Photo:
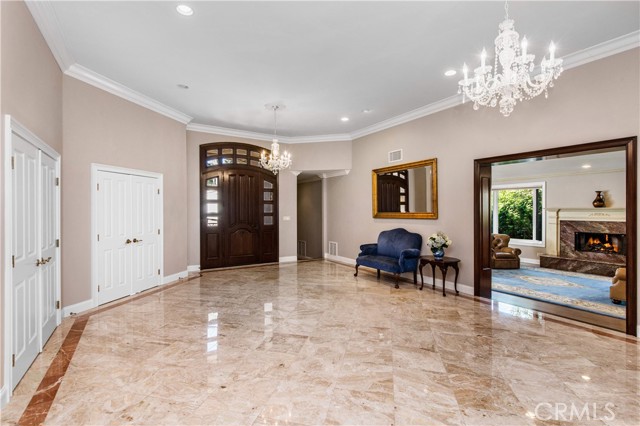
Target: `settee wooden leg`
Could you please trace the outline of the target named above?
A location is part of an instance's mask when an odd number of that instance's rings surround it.
[[[618,305],[621,304],[621,300],[616,299],[612,299],[612,301],[613,303]]]
[[[381,273],[379,269],[377,271],[377,278],[380,279]]]
[[[398,289],[399,287],[399,278],[400,274],[395,274],[395,288]]]
[[[417,285],[417,270],[415,270],[413,271],[414,279],[414,285]]]
[[[358,275],[358,269],[359,265],[357,264],[356,263],[354,276],[357,277]]]

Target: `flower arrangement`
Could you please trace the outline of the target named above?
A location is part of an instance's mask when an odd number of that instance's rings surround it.
[[[432,250],[437,249],[448,248],[452,243],[448,236],[441,231],[439,231],[431,235],[428,239],[426,243]]]

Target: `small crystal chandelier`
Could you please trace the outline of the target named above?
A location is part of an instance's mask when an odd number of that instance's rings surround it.
[[[540,65],[540,73],[532,78],[530,74],[534,69],[534,55],[527,52],[527,40],[524,36],[520,44],[519,35],[514,28],[514,21],[508,18],[508,4],[505,1],[505,19],[499,26],[499,34],[495,40],[495,66],[493,75],[491,66],[486,65],[487,50],[483,49],[481,56],[481,65],[474,70],[474,78],[468,78],[468,70],[466,62],[463,67],[464,79],[459,81],[458,94],[463,93],[463,103],[466,97],[474,102],[473,108],[477,111],[480,105],[494,107],[499,104],[500,112],[506,117],[510,115],[518,101],[528,100],[539,95],[544,92],[546,98],[548,97],[547,88],[553,86],[553,80],[557,79],[563,71],[562,64],[562,59],[555,59],[555,46],[552,41],[549,48],[549,59],[543,58]],[[498,74],[498,63],[500,64],[502,72]]]
[[[280,156],[280,149],[277,137],[277,113],[278,109],[284,109],[285,105],[267,104],[265,108],[273,110],[274,116],[274,135],[271,147],[271,153],[267,155],[263,149],[260,160],[261,167],[270,170],[276,175],[277,175],[279,171],[288,168],[291,164],[291,154],[286,151]]]

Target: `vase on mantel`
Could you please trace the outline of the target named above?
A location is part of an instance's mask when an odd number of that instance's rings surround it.
[[[604,197],[602,194],[603,191],[595,191],[597,195],[596,196],[596,197],[592,203],[594,207],[599,208],[601,208],[606,206]]]
[[[443,258],[445,253],[444,250],[444,248],[440,247],[438,248],[432,247],[431,250],[434,257],[434,258],[439,260]]]

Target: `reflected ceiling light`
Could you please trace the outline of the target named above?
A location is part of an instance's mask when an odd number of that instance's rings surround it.
[[[583,164],[581,167],[584,169],[588,169],[592,167],[591,164]]]
[[[272,104],[268,104],[264,107],[273,111],[274,115],[274,135],[271,147],[271,153],[267,155],[265,151],[263,150],[261,155],[260,162],[262,168],[272,171],[276,176],[279,171],[290,167],[291,163],[291,154],[286,151],[281,155],[277,136],[277,110],[286,108],[284,105]]]
[[[369,113],[373,110],[369,109],[363,109],[362,112],[365,113]]]
[[[492,74],[492,67],[486,64],[487,53],[484,48],[481,55],[481,65],[474,70],[474,77],[469,78],[468,74],[469,70],[465,62],[463,69],[464,79],[459,81],[458,93],[463,93],[463,103],[466,97],[474,102],[473,109],[477,110],[481,106],[499,107],[502,114],[506,117],[510,115],[518,101],[528,100],[544,93],[546,99],[548,87],[553,87],[553,80],[557,79],[563,71],[562,64],[562,59],[555,58],[555,46],[552,41],[549,48],[549,59],[543,58],[540,65],[540,73],[532,77],[530,73],[534,72],[534,62],[535,56],[527,52],[528,43],[525,36],[520,44],[519,36],[514,27],[514,21],[508,18],[508,3],[505,1],[505,19],[499,26],[499,33],[495,40],[495,62]]]
[[[177,6],[176,9],[178,13],[184,16],[190,16],[194,13],[192,8],[187,5],[181,4]]]
[[[456,73],[457,73],[455,69],[450,69],[444,72],[444,74],[445,76],[450,77],[456,75]]]
[[[340,120],[343,122],[347,122],[349,121],[349,117],[342,117]]]
[[[176,86],[182,89],[189,89],[189,86],[185,84],[179,84]]]

